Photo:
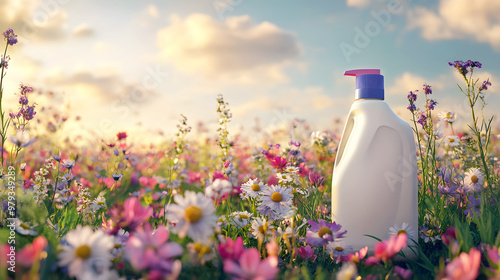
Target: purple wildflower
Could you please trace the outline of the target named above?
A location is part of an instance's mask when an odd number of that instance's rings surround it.
[[[441,183],[438,187],[439,193],[442,195],[447,195],[454,196],[458,194],[457,189],[458,191],[458,185],[453,184],[449,184],[441,185]]]
[[[408,98],[411,103],[416,101],[417,99],[416,91],[417,92],[419,91],[417,90],[413,91],[415,92],[410,91],[408,95]]]
[[[18,42],[17,37],[17,35],[15,35],[12,29],[7,29],[3,34],[5,39],[7,40],[8,44],[12,46]]]
[[[428,99],[425,106],[430,110],[434,110],[434,108],[437,103],[437,102],[431,99]]]
[[[308,230],[306,234],[306,243],[315,246],[325,246],[328,242],[332,242],[337,239],[343,238],[347,231],[345,230],[340,233],[341,225],[334,223],[328,223],[320,218],[317,223],[309,219],[308,222],[311,226]]]
[[[430,85],[426,84],[424,84],[423,87],[423,89],[426,95],[432,94],[432,90]]]
[[[298,148],[301,146],[301,142],[299,141],[291,141],[289,144]]]
[[[3,55],[2,55],[0,64],[0,68],[3,68],[8,69],[8,61],[10,61],[10,56],[7,55],[4,59]]]
[[[475,68],[473,67],[482,68],[482,64],[480,62],[476,61],[469,60],[465,63],[466,67]]]
[[[32,106],[28,106],[23,115],[26,120],[32,120],[36,114],[35,110],[35,106],[34,105]]]
[[[492,85],[490,81],[488,79],[487,81],[483,81],[483,82],[480,88],[480,91],[486,90],[489,88],[487,87]]]
[[[71,160],[66,159],[60,164],[64,167],[69,170],[70,170],[74,167],[75,161],[71,161]]]
[[[474,70],[472,69],[476,67],[478,68],[482,68],[482,64],[478,61],[475,61],[469,60],[465,62],[464,62],[461,60],[457,61],[447,63],[451,66],[452,66],[458,70],[461,74],[465,76],[468,72]]]
[[[413,104],[411,104],[406,108],[412,112],[413,112],[417,109],[415,105],[416,104],[411,103]]]
[[[425,112],[419,111],[419,120],[417,122],[423,126],[421,127],[425,127],[427,118],[427,114],[426,116]]]
[[[476,198],[474,195],[470,194],[467,197],[467,208],[464,212],[468,217],[472,218],[476,217],[480,215],[480,198]]]

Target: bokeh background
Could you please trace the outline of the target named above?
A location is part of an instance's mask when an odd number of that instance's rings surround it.
[[[466,100],[457,88],[460,78],[447,63],[456,60],[477,60],[484,64],[477,74],[480,83],[488,77],[493,84],[487,92],[487,114],[494,114],[500,107],[498,84],[500,73],[500,0],[450,0],[428,1],[391,0],[303,1],[224,0],[158,1],[0,0],[0,25],[3,29],[12,28],[19,37],[19,43],[9,49],[11,59],[5,80],[4,99],[8,111],[17,106],[15,94],[20,83],[31,85],[38,91],[31,99],[37,102],[38,114],[49,118],[68,117],[62,135],[89,133],[95,138],[112,138],[119,131],[127,131],[130,137],[145,142],[155,142],[161,135],[168,137],[175,133],[180,114],[185,114],[195,134],[204,129],[214,131],[217,124],[216,95],[223,94],[233,113],[230,131],[251,134],[260,128],[285,124],[294,119],[306,120],[314,130],[329,130],[342,124],[354,99],[354,78],[342,76],[345,70],[360,68],[380,68],[385,77],[386,101],[403,119],[410,120],[406,111],[408,91],[422,88],[423,83],[431,85],[438,104],[437,110],[451,110],[457,112],[459,125],[462,119],[469,119]],[[52,130],[49,121],[38,124]]]

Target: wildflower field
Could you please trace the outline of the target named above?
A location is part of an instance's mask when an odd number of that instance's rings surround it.
[[[460,118],[469,120],[468,129],[461,131],[453,126],[457,117],[454,111],[441,111],[430,84],[420,90],[406,89],[412,117],[408,121],[414,130],[418,162],[418,229],[404,223],[387,229],[387,236],[375,236],[379,240],[372,255],[367,254],[367,247],[357,252],[342,240],[350,234],[331,217],[331,180],[340,134],[329,131],[311,131],[306,122],[294,120],[286,131],[276,130],[250,143],[243,135],[233,135],[227,125],[232,119],[230,107],[221,95],[214,98],[214,113],[219,119],[217,132],[203,139],[191,136],[189,120],[181,115],[175,139],[166,139],[162,145],[145,146],[131,142],[126,131],[118,131],[109,138],[78,146],[53,136],[64,123],[66,117],[58,116],[51,130],[39,128],[52,116],[37,106],[35,90],[27,85],[20,85],[18,111],[9,113],[2,109],[2,96],[13,93],[2,91],[9,60],[8,49],[17,44],[17,37],[11,29],[4,32],[5,50],[2,55],[0,88],[2,188],[0,194],[0,279],[347,279],[500,279],[500,257],[499,122],[494,118],[484,118],[485,97],[492,82],[474,79],[474,71],[480,71],[482,64],[476,61],[454,61],[449,64],[464,77],[455,94],[468,99],[471,114]],[[376,215],[378,209],[366,209],[360,204],[358,215]],[[408,246],[417,257],[407,259],[401,250]],[[286,135],[294,135],[283,143]]]

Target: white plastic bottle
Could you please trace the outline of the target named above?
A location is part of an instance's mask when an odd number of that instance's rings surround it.
[[[416,153],[413,132],[409,124],[395,114],[384,100],[384,80],[379,69],[359,69],[344,72],[344,75],[356,76],[356,85],[355,100],[350,110],[337,153],[333,174],[332,187],[332,219],[348,231],[342,243],[346,246],[352,246],[355,252],[368,245],[368,254],[373,254],[374,245],[378,242],[367,234],[382,239],[390,238],[390,228],[395,226],[402,230],[403,223],[407,224],[405,230],[409,238],[418,239],[418,191]],[[403,250],[407,255],[412,251],[407,248]],[[412,241],[408,238],[408,244],[413,245]]]

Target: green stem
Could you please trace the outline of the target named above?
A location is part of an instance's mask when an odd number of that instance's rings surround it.
[[[475,95],[474,88],[474,84],[476,83],[471,83],[472,79],[472,78],[467,79],[466,77],[467,89],[467,95],[471,109],[471,113],[474,127],[473,126],[473,131],[476,136],[478,144],[478,147],[483,165],[487,181],[491,187],[492,183],[490,179],[489,169],[486,160],[481,139],[481,132],[478,128],[474,108],[477,98]],[[472,76],[472,70],[471,72],[471,78]]]
[[[2,108],[3,88],[3,84],[4,72],[5,68],[3,65],[2,67],[0,79],[0,108],[1,128],[0,135],[1,139],[0,156],[2,171],[3,173],[3,167],[4,161],[3,157],[6,134],[8,127],[8,125],[5,125],[4,120],[4,113]],[[8,40],[4,51],[3,59],[6,59],[6,54],[8,47]]]

